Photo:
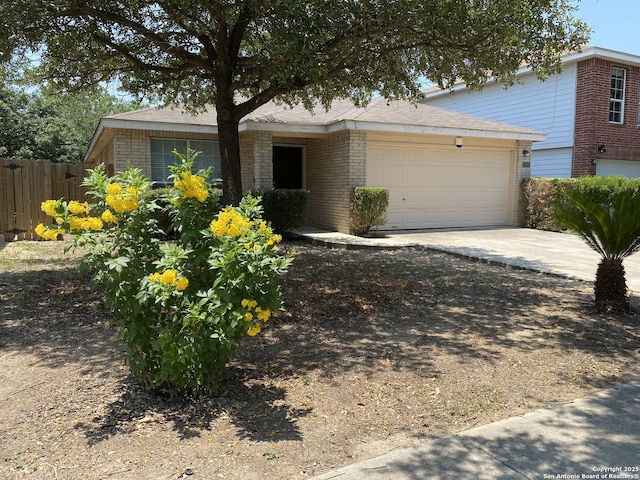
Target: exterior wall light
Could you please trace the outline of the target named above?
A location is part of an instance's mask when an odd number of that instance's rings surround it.
[[[522,152],[523,156],[526,157],[530,157],[531,153],[529,150],[525,149]]]
[[[602,144],[598,146],[598,149],[599,153],[606,153],[607,151],[606,145]]]
[[[458,148],[462,148],[463,144],[463,142],[462,137],[456,137],[455,140],[455,146]]]

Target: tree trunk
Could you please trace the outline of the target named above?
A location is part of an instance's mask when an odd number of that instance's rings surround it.
[[[607,258],[603,258],[597,268],[595,284],[595,305],[597,309],[602,312],[615,311],[629,311],[630,307],[627,295],[627,290],[624,267],[621,259]]]
[[[222,206],[231,205],[237,206],[240,202],[242,194],[241,167],[239,133],[238,134],[239,121],[236,117],[234,109],[233,99],[226,101],[219,96],[217,106],[216,104],[221,164],[223,189]]]

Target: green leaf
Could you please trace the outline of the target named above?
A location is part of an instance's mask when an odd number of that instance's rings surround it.
[[[126,268],[130,261],[128,257],[121,256],[115,258],[109,259],[105,261],[105,265],[110,269],[114,270],[118,273],[121,273],[124,268]]]

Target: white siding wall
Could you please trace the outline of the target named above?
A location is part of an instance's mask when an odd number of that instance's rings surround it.
[[[571,178],[572,148],[556,148],[554,149],[534,150],[532,154],[531,169],[531,177],[537,177],[564,178]]]
[[[545,82],[538,81],[532,72],[520,77],[524,84],[517,84],[505,90],[502,85],[493,83],[485,85],[481,91],[471,91],[461,90],[452,94],[446,93],[429,97],[423,102],[434,106],[527,128],[548,134],[545,142],[536,142],[533,146],[533,150],[542,149],[568,147],[573,147],[577,71],[576,64],[564,65],[563,73],[549,77]],[[569,155],[569,166],[572,159]]]

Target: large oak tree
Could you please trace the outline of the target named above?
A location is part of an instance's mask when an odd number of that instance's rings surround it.
[[[238,124],[243,117],[273,99],[310,106],[317,100],[327,107],[333,98],[348,97],[362,104],[376,93],[390,98],[418,98],[425,79],[445,85],[461,78],[471,86],[480,85],[491,76],[509,85],[514,73],[525,61],[542,76],[558,70],[560,53],[576,49],[586,41],[587,27],[572,16],[575,10],[570,0],[116,0],[2,0],[0,13],[4,26],[0,34],[0,60],[8,60],[17,52],[39,52],[41,77],[63,89],[79,89],[117,77],[126,91],[153,101],[182,104],[186,109],[197,110],[215,105],[221,150],[224,202],[236,203],[241,195]]]

